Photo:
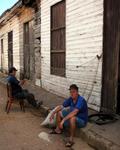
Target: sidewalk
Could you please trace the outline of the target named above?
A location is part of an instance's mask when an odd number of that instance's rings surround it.
[[[120,150],[120,118],[117,122],[105,125],[100,126],[95,124],[88,123],[87,127],[85,128],[80,129],[77,133],[77,136],[79,136],[83,139],[90,145],[95,148],[99,150]],[[45,90],[37,86],[33,85],[29,82],[28,81],[24,87],[25,88],[26,88],[31,92],[35,94],[36,99],[44,101],[43,102],[43,106],[41,110],[46,114],[48,111],[50,109],[63,102],[64,98],[60,97]],[[6,83],[6,77],[1,74],[0,75],[0,83],[3,85],[7,84]],[[89,110],[89,113],[93,113],[94,111]]]

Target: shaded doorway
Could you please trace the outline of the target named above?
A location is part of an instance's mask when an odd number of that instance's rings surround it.
[[[11,32],[8,32],[8,68],[12,67],[13,65],[13,31],[9,31]]]
[[[3,73],[3,65],[4,53],[3,40],[2,38],[1,41],[1,70]]]

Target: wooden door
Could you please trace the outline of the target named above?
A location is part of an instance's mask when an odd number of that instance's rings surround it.
[[[24,78],[30,79],[30,52],[29,37],[29,22],[28,22],[24,24]]]
[[[3,43],[3,39],[1,39],[1,71],[3,71],[3,63],[4,53],[2,52],[4,52],[3,48],[4,50]]]
[[[29,40],[30,54],[30,79],[33,80],[34,80],[35,70],[35,57],[34,44],[34,34],[33,23],[34,23],[32,19],[29,23]]]
[[[34,40],[33,25],[33,21],[31,21],[24,24],[24,77],[28,79],[33,80],[34,75],[35,71],[35,58],[34,54],[35,56],[34,51]]]
[[[104,25],[103,50],[103,71],[102,90],[102,97],[101,110],[103,111],[112,112],[116,112],[117,102],[117,96],[118,78],[118,71],[119,53],[120,34],[120,25],[119,27],[120,21],[120,0],[104,0]]]
[[[12,67],[13,65],[13,31],[10,31],[8,34],[8,68]]]

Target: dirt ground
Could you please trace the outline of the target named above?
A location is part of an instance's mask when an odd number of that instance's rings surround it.
[[[0,150],[62,150],[66,150],[64,140],[65,137],[62,135],[50,135],[49,132],[50,129],[44,128],[40,126],[41,123],[44,119],[42,115],[40,114],[39,110],[36,110],[31,107],[28,107],[26,108],[26,112],[21,112],[19,105],[15,104],[13,104],[12,108],[9,114],[6,114],[5,110],[6,96],[6,91],[4,87],[0,85]],[[79,138],[75,138],[75,145],[71,148],[74,150],[94,150],[86,144],[86,143]],[[45,138],[47,137],[44,138],[44,134],[41,138],[37,135],[41,134],[39,133],[43,133],[47,135],[49,137]]]

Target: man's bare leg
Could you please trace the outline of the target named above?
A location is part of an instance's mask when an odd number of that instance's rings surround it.
[[[57,126],[55,130],[57,133],[61,133],[61,129],[59,127],[62,120],[61,113],[61,111],[60,111],[56,114],[56,118]]]
[[[72,117],[70,120],[70,141],[73,142],[73,138],[75,133],[76,125],[76,117]]]
[[[70,136],[69,141],[66,143],[66,147],[70,147],[74,144],[73,139],[75,133],[76,125],[76,117],[72,117],[69,121],[70,121]]]

